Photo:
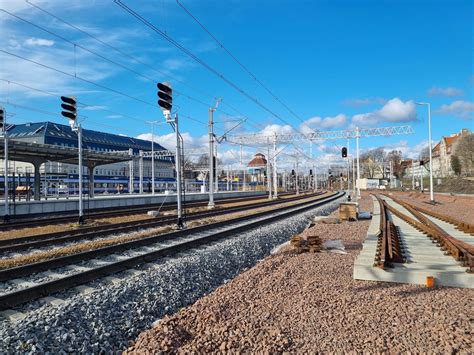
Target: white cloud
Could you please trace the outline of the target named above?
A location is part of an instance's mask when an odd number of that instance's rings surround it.
[[[289,134],[294,133],[294,132],[293,128],[289,125],[285,125],[271,124],[272,125],[268,125],[258,133],[265,136],[271,136],[275,134]]]
[[[451,114],[457,117],[464,119],[472,119],[474,110],[474,102],[465,101],[457,100],[448,105],[446,104],[442,105],[440,109],[436,111],[443,114]]]
[[[207,141],[209,136],[205,135],[198,137],[194,137],[188,132],[184,132],[186,133],[181,133],[184,141],[184,146],[185,150],[190,149],[203,148],[203,152],[208,146]],[[176,146],[176,138],[175,133],[171,133],[162,135],[154,135],[154,141],[169,150],[174,151]],[[137,136],[136,138],[151,141],[152,139],[152,133],[145,133]]]
[[[464,93],[461,89],[453,87],[444,87],[446,88],[438,87],[433,87],[428,90],[428,95],[431,96],[438,96],[436,95],[450,97],[463,96]]]
[[[347,119],[346,115],[342,114],[338,114],[337,116],[331,117],[327,117],[323,118],[318,116],[310,118],[303,123],[305,124],[300,125],[300,129],[303,133],[307,134],[311,133],[315,130],[333,128],[341,127],[347,124]]]
[[[25,40],[25,45],[30,46],[43,46],[50,47],[54,45],[56,43],[52,40],[51,40],[40,38],[36,38],[32,37]]]
[[[382,122],[408,122],[417,120],[416,105],[412,100],[404,102],[398,98],[393,98],[386,103],[381,109],[372,112],[354,115],[352,118],[352,124],[356,126],[370,126],[378,124]]]

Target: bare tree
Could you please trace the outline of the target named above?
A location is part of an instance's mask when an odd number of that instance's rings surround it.
[[[203,155],[199,156],[197,163],[197,165],[202,166],[208,166],[209,162],[209,155],[207,154],[201,154]],[[218,157],[217,159],[217,164],[220,165],[221,163],[221,161]]]
[[[466,135],[459,138],[455,145],[454,150],[454,154],[459,158],[461,165],[461,169],[464,175],[472,176],[474,172],[474,134],[470,134]]]
[[[361,155],[360,157],[363,167],[363,174],[368,178],[375,178],[378,172],[383,173],[383,163],[386,156],[383,146],[382,148],[378,148],[370,150]]]

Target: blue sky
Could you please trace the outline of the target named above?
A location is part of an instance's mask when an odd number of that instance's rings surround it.
[[[73,76],[65,75],[0,51],[0,102],[12,115],[7,118],[13,123],[47,120],[66,123],[60,115],[59,99],[17,84],[25,85],[55,94],[76,95],[80,101],[91,105],[82,108],[83,126],[92,129],[148,138],[151,130],[146,120],[164,121],[156,103],[156,81],[170,81],[178,93],[175,104],[180,114],[180,125],[188,147],[205,147],[207,108],[217,96],[223,99],[215,115],[218,134],[244,115],[249,118],[236,134],[307,131],[311,129],[329,130],[350,129],[357,125],[372,127],[411,124],[415,130],[415,135],[362,139],[362,149],[380,146],[402,150],[406,156],[414,156],[427,142],[426,108],[414,105],[414,101],[429,101],[432,105],[433,140],[466,128],[473,129],[474,100],[473,51],[473,1],[448,1],[200,1],[182,0],[182,4],[247,68],[296,114],[291,113],[260,86],[209,37],[183,10],[175,0],[139,1],[122,1],[276,114],[281,120],[261,108],[131,16],[111,0],[71,0],[66,8],[63,2],[36,0],[29,1],[122,51],[117,52],[46,14],[22,0],[0,0],[0,10],[1,47],[5,51],[68,73]],[[337,148],[346,142],[323,142],[316,150],[321,164],[338,161]],[[237,163],[239,148],[228,144],[219,147],[225,163]],[[156,126],[157,141],[167,146],[172,143],[171,130],[166,124]],[[131,99],[77,79],[74,75],[136,98]],[[73,43],[67,42],[11,15],[12,14],[57,34]],[[130,71],[102,59],[87,50],[117,62]],[[250,157],[256,149],[244,148],[244,158]],[[33,112],[17,105],[34,108],[48,113]],[[300,145],[306,151],[309,145]]]

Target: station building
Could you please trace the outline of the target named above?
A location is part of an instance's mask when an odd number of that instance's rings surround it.
[[[131,137],[84,129],[83,130],[83,179],[93,176],[95,192],[117,193],[129,191],[131,164],[133,168],[133,178],[134,184],[133,191],[137,191],[139,182],[140,168],[138,161],[141,152],[149,152],[152,148],[152,142]],[[78,144],[77,133],[72,131],[69,126],[50,122],[39,122],[15,125],[11,124],[6,127],[10,143],[10,149],[14,149],[16,142],[26,142],[60,148],[73,148],[77,150]],[[78,165],[62,162],[60,158],[53,155],[46,161],[42,160],[42,164],[38,167],[41,178],[41,189],[52,194],[62,192],[61,190],[67,189],[68,193],[77,188],[78,178]],[[162,184],[175,182],[175,175],[172,157],[155,158],[155,188],[159,190]],[[35,165],[24,161],[12,160],[9,163],[9,175],[18,177],[18,184],[24,183],[29,176],[35,172]],[[151,190],[151,179],[152,171],[151,158],[142,158],[142,171],[144,191]],[[130,157],[110,164],[99,164],[97,160],[88,159],[88,155],[101,156],[119,152]],[[154,151],[167,150],[155,142]]]

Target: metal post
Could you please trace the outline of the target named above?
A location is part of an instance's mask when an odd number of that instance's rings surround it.
[[[144,191],[143,186],[143,152],[141,149],[139,152],[139,193],[142,194],[143,194]]]
[[[316,169],[317,168],[313,165],[314,182],[314,192],[317,192],[318,188],[318,179]]]
[[[129,152],[130,157],[129,166],[129,194],[133,194],[134,190],[134,172],[133,155],[133,151],[130,147]]]
[[[218,167],[218,163],[217,159],[218,151],[217,153],[218,145],[216,144],[214,144],[214,149],[215,167],[215,183],[214,192],[218,192],[219,190],[219,180]]]
[[[175,167],[176,165],[177,187],[177,208],[178,218],[177,222],[178,228],[183,228],[184,226],[182,218],[182,197],[181,174],[181,153],[180,140],[178,124],[178,116],[179,115],[175,114],[174,123],[175,123],[176,143],[176,160]]]
[[[411,162],[412,168],[412,190],[415,190],[415,179],[414,166],[414,162],[413,158]]]
[[[214,144],[213,121],[213,115],[214,109],[210,107],[208,113],[209,119],[209,123],[208,128],[209,126],[209,199],[208,208],[212,210],[215,206],[214,199],[214,166],[213,162],[214,158]],[[216,174],[217,176],[217,171]]]
[[[349,194],[350,192],[350,183],[351,185],[350,176],[350,141],[348,137],[347,142],[347,156],[346,160],[347,164],[347,188]]]
[[[8,136],[6,128],[7,128],[6,117],[6,112],[2,107],[4,118],[3,126],[4,146],[4,187],[5,185],[4,192],[4,216],[3,218],[4,222],[9,222],[10,218],[9,211],[9,202],[8,173]]]
[[[393,180],[393,168],[392,161],[390,161],[389,163],[389,167],[390,183],[390,188],[393,188],[394,187]]]
[[[296,158],[296,166],[295,173],[296,189],[296,195],[299,195],[299,189],[298,172],[299,163],[298,160],[298,155]]]
[[[423,182],[423,170],[422,165],[419,164],[420,176],[420,189],[422,193],[424,191]],[[424,165],[423,166],[424,168]]]
[[[427,103],[428,109],[428,119],[429,139],[429,155],[430,163],[429,161],[430,175],[430,202],[434,202],[433,181],[433,175],[432,154],[432,147],[431,126],[431,114],[430,103]]]
[[[154,147],[154,122],[151,123],[152,129],[152,147],[151,167],[151,171],[152,189],[152,195],[155,195],[155,166]]]
[[[79,224],[83,224],[84,222],[83,209],[83,194],[82,189],[83,185],[82,181],[83,177],[83,171],[82,150],[82,128],[80,124],[79,123],[77,127],[78,139],[78,147],[79,153],[78,166],[79,178],[78,176],[79,186]],[[46,163],[45,165],[45,171],[46,169]]]
[[[359,127],[356,127],[356,150],[357,170],[357,178],[356,182],[357,188],[357,198],[360,198],[360,163],[359,144],[360,132]]]
[[[273,184],[274,190],[273,197],[274,199],[278,198],[278,185],[277,166],[277,161],[276,142],[276,133],[274,134],[273,147]]]
[[[271,199],[272,197],[271,175],[270,162],[270,148],[269,141],[267,138],[267,161],[266,170],[268,197],[268,199]]]
[[[426,105],[428,109],[428,129],[429,151],[429,165],[430,173],[429,171],[430,185],[430,202],[434,202],[433,181],[433,176],[432,155],[432,147],[431,116],[431,112],[430,103],[424,102],[418,102],[415,104],[422,105]]]

